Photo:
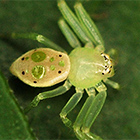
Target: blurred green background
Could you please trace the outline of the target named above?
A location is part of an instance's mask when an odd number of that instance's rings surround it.
[[[118,64],[116,67],[116,75],[111,79],[121,84],[121,90],[117,91],[108,86],[108,97],[102,111],[96,120],[90,132],[93,132],[105,139],[140,139],[140,84],[140,43],[139,39],[140,35],[140,1],[113,1],[109,0],[105,1],[91,1],[83,2],[85,8],[94,20],[105,42],[106,51],[112,48],[116,49],[119,55]],[[55,0],[51,1],[14,1],[0,0],[0,34],[5,33],[17,32],[21,33],[26,32],[36,32],[42,34],[61,46],[69,53],[71,49],[58,27],[57,22],[61,15],[57,7],[57,3]],[[59,117],[59,113],[68,100],[74,93],[74,87],[68,92],[61,96],[45,100],[40,103],[39,106],[29,112],[27,116],[29,118],[24,118],[22,111],[15,106],[13,106],[13,110],[20,111],[24,119],[20,121],[26,122],[28,119],[26,126],[32,128],[35,135],[38,139],[76,139],[73,131],[68,128],[64,125]],[[13,91],[18,103],[21,106],[25,107],[33,98],[38,92],[49,90],[63,84],[61,83],[52,87],[40,89],[41,88],[33,88],[25,84],[10,74],[9,69],[12,62],[18,57],[29,50],[38,47],[43,47],[43,45],[33,41],[24,39],[14,40],[4,40],[0,39],[0,69],[3,73]],[[12,127],[4,129],[6,124],[11,122],[10,120],[15,117],[18,121],[16,114],[10,114],[11,110],[9,101],[14,99],[11,95],[7,95],[4,102],[3,98],[0,98],[0,120],[0,139],[8,139],[9,132],[17,130]],[[86,93],[83,98],[76,108],[70,113],[69,117],[73,121],[75,120],[76,116],[87,97]],[[25,139],[17,136],[20,134],[13,133],[13,137],[10,139]],[[67,1],[71,8],[73,7],[74,1]],[[0,94],[8,92],[2,89]],[[4,115],[9,116],[5,119]],[[21,132],[24,132],[21,127]]]

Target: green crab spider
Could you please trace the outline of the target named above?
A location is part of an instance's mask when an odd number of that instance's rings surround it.
[[[106,91],[107,89],[104,83],[111,85],[114,89],[119,89],[119,84],[108,79],[114,75],[113,63],[111,59],[108,55],[104,53],[105,49],[103,40],[97,28],[83,7],[81,3],[76,3],[74,7],[76,12],[76,15],[72,12],[65,2],[64,0],[58,0],[58,7],[64,17],[57,22],[62,32],[73,49],[69,55],[60,47],[45,37],[39,34],[35,33],[25,33],[21,34],[17,33],[14,33],[10,36],[13,38],[25,38],[35,40],[47,46],[49,48],[38,48],[30,51],[24,54],[20,57],[11,65],[10,70],[12,74],[16,76],[25,83],[31,86],[36,87],[46,87],[54,85],[61,82],[65,80],[63,85],[53,90],[40,93],[37,95],[25,110],[27,112],[34,107],[36,107],[40,101],[47,98],[51,98],[63,94],[69,90],[71,86],[75,86],[76,93],[72,96],[62,110],[60,116],[63,122],[66,126],[70,127],[74,130],[76,137],[80,140],[90,140],[101,139],[100,137],[90,132],[90,129],[102,108],[105,101],[107,95]],[[78,103],[81,99],[83,95],[84,91],[87,91],[88,97],[78,115],[74,123],[73,124],[67,116]],[[81,43],[86,45],[82,47]],[[97,90],[98,94],[94,91]]]

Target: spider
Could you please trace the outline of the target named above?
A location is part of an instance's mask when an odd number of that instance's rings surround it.
[[[25,112],[27,112],[32,108],[37,106],[40,101],[47,98],[51,98],[56,96],[61,95],[68,91],[73,85],[76,91],[61,111],[60,116],[63,122],[66,126],[71,127],[74,131],[77,138],[81,140],[85,139],[90,140],[97,139],[101,139],[100,137],[90,132],[90,129],[102,108],[106,98],[106,91],[107,89],[104,83],[111,85],[114,89],[119,89],[119,84],[108,79],[114,75],[113,62],[110,57],[110,56],[104,53],[105,49],[103,40],[96,26],[87,13],[80,2],[76,3],[74,7],[76,12],[76,15],[73,13],[64,0],[58,0],[58,7],[63,16],[58,22],[58,24],[62,32],[73,49],[69,55],[66,52],[66,51],[42,35],[35,33],[13,33],[11,38],[25,38],[35,40],[47,46],[47,48],[38,48],[31,50],[24,54],[16,60],[13,63],[10,68],[11,73],[16,76],[22,81],[27,84],[34,87],[47,87],[52,86],[65,80],[64,84],[53,90],[44,92],[38,94],[29,105],[25,108]],[[85,90],[88,96],[74,123],[71,122],[67,115],[71,112],[81,99]],[[114,51],[109,52],[113,52],[109,54],[112,55]],[[98,93],[97,95],[96,90]]]

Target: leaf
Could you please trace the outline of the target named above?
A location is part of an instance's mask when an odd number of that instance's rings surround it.
[[[27,121],[27,119],[23,113],[21,109],[17,103],[14,96],[9,87],[7,82],[4,77],[2,73],[0,71],[0,139],[5,139],[3,140],[9,139],[22,140],[20,139],[31,140],[36,139],[31,130]]]

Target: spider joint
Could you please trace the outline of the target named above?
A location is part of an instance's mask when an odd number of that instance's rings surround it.
[[[38,35],[36,38],[37,41],[40,42],[44,41],[44,39],[43,35]]]

